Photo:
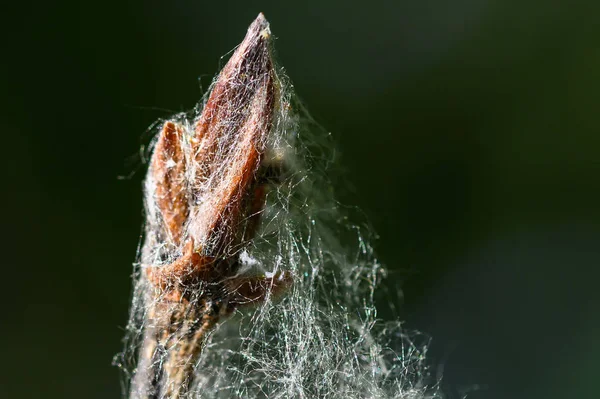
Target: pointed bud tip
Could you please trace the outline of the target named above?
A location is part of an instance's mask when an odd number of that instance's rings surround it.
[[[268,21],[267,21],[265,16],[263,12],[260,12],[256,18],[255,21],[257,23],[265,24],[268,25]]]
[[[272,35],[269,27],[269,23],[266,19],[263,13],[261,12],[250,26],[248,30],[251,31],[255,31],[259,33],[264,39],[267,39]]]

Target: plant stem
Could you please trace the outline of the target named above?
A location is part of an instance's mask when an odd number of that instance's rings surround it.
[[[158,302],[153,305],[148,317],[152,324],[147,325],[140,353],[140,357],[137,371],[132,383],[130,398],[135,399],[182,398],[186,396],[193,376],[193,369],[201,353],[209,334],[214,328],[219,318],[218,309],[210,303],[184,303]]]

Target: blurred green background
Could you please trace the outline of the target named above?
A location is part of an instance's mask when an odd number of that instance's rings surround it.
[[[249,23],[262,10],[270,20],[279,59],[314,117],[333,134],[351,190],[343,190],[342,202],[360,206],[381,238],[375,244],[381,260],[391,269],[385,285],[392,299],[402,286],[404,304],[394,303],[407,328],[431,335],[430,365],[433,376],[443,376],[443,387],[450,398],[525,398],[598,398],[600,275],[600,135],[600,2],[490,1],[485,0],[364,2],[340,1],[287,2],[165,1],[44,2],[7,5],[3,26],[1,130],[2,136],[4,232],[2,346],[0,396],[4,398],[119,398],[119,373],[110,360],[120,349],[130,298],[130,276],[141,229],[142,215],[140,146],[149,142],[148,126],[158,118],[193,107],[216,72],[221,58],[241,40]]]

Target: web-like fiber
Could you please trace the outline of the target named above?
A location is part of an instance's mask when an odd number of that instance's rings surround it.
[[[115,359],[124,372],[124,391],[132,397],[168,397],[176,394],[142,392],[135,379],[146,372],[141,369],[168,365],[167,355],[160,357],[160,345],[147,347],[145,341],[161,319],[176,313],[168,306],[201,309],[216,303],[231,310],[195,342],[178,327],[164,331],[164,342],[188,340],[203,348],[191,366],[182,396],[196,398],[437,398],[437,388],[426,386],[425,345],[416,345],[397,323],[378,321],[373,296],[386,271],[373,254],[368,229],[352,222],[352,217],[335,201],[328,171],[333,159],[329,135],[312,120],[295,97],[283,70],[271,64],[271,48],[245,42],[266,39],[268,26],[253,36],[251,30],[242,45],[251,50],[268,49],[266,54],[233,53],[243,61],[233,66],[241,70],[227,72],[228,65],[216,79],[205,99],[192,113],[175,115],[169,122],[171,139],[180,143],[166,151],[157,136],[154,151],[165,151],[164,174],[157,173],[160,163],[151,163],[145,185],[146,224],[144,241],[134,275],[134,290],[124,352]],[[219,290],[226,290],[223,280],[251,276],[286,280],[284,289],[267,289],[261,299],[247,306],[228,307],[223,293],[204,281],[194,285],[180,281],[177,291],[169,290],[149,278],[148,268],[164,268],[183,257],[188,244],[198,254],[229,259],[222,279],[210,277]],[[219,118],[213,139],[205,139],[204,148],[198,141],[199,125],[206,116],[210,93],[220,89],[223,102],[210,103],[212,117]],[[251,157],[248,146],[239,143],[244,140],[254,140],[251,147],[261,156],[251,172],[238,166]],[[262,125],[251,118],[264,118],[264,109],[272,111],[270,123]],[[257,208],[247,197],[255,198],[256,189],[265,195]],[[221,183],[228,179],[238,182],[232,186],[247,188],[231,194],[230,184]],[[253,178],[253,184],[239,181],[236,170],[245,170],[243,178]],[[230,72],[238,81],[220,85]],[[249,128],[266,133],[247,135],[239,132]],[[216,215],[210,214],[215,207],[226,209]],[[143,360],[147,350],[154,350],[148,361]],[[274,92],[270,98],[268,92],[271,83]],[[173,202],[168,210],[164,201]]]

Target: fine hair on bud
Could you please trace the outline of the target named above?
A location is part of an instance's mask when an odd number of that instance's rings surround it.
[[[400,322],[379,321],[373,297],[386,272],[373,253],[371,231],[352,208],[343,207],[334,200],[330,168],[334,160],[330,135],[312,119],[297,98],[282,68],[273,61],[273,38],[267,21],[261,13],[248,29],[247,34],[213,82],[204,98],[192,112],[179,114],[161,123],[154,140],[144,186],[145,224],[143,243],[134,267],[134,286],[124,351],[115,357],[115,362],[123,371],[123,395],[133,398],[441,398],[436,382],[430,379],[425,361],[428,340],[402,330]]]

